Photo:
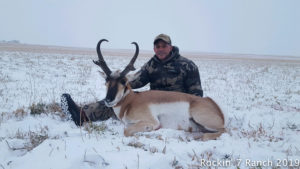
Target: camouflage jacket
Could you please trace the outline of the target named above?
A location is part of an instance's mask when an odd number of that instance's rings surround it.
[[[170,57],[163,61],[159,60],[156,55],[151,58],[146,64],[142,66],[138,73],[141,74],[137,78],[130,83],[133,89],[139,88],[144,86],[150,82],[150,89],[154,90],[175,91],[187,93],[203,97],[203,91],[201,85],[200,77],[198,69],[194,62],[186,58],[181,56],[177,47],[173,46],[173,49]]]

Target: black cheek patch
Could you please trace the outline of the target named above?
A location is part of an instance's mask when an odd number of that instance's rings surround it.
[[[126,87],[125,85],[124,92],[125,94],[128,89],[127,85]]]

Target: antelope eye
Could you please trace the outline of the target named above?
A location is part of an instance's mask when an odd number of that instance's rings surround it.
[[[122,85],[125,85],[126,83],[125,79],[121,79],[120,82]]]
[[[110,77],[106,77],[105,79],[106,83],[112,79]]]

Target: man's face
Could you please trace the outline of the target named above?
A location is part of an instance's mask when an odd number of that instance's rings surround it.
[[[165,42],[161,40],[157,42],[154,46],[154,51],[157,57],[161,60],[162,60],[166,59],[168,55],[172,50],[172,46],[167,43],[165,43]]]

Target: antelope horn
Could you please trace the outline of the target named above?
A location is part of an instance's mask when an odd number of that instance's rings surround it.
[[[132,42],[132,45],[133,43],[136,47],[136,50],[134,55],[130,62],[121,73],[121,77],[124,77],[129,71],[133,71],[135,70],[134,66],[134,62],[135,62],[139,53],[139,47],[137,43],[136,42]]]
[[[104,41],[108,42],[109,41],[105,39],[101,39],[98,43],[96,49],[98,56],[98,61],[94,61],[93,59],[93,61],[96,65],[100,66],[102,70],[103,70],[106,75],[107,76],[109,77],[111,73],[111,71],[107,65],[105,61],[101,52],[100,47],[101,43]]]

